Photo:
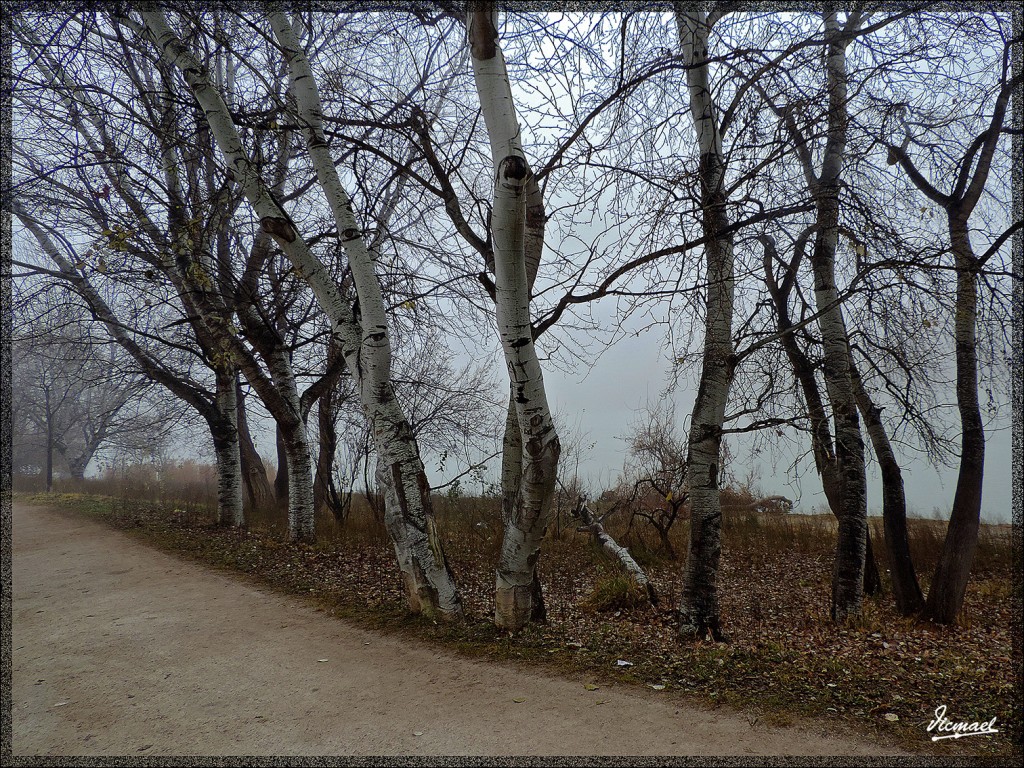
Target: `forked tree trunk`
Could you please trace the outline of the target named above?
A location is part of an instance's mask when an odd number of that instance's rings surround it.
[[[546,399],[540,363],[535,350],[530,312],[530,279],[526,258],[526,219],[532,172],[521,147],[520,132],[503,55],[498,41],[497,14],[492,3],[481,3],[469,9],[467,23],[475,83],[490,141],[495,182],[491,224],[495,263],[495,292],[497,324],[510,379],[510,392],[521,443],[521,479],[517,492],[506,501],[504,534],[496,575],[496,600],[495,623],[499,627],[516,632],[535,616],[536,565],[540,552],[540,543],[550,522],[560,446]],[[515,471],[517,460],[511,454],[503,462],[503,475]]]
[[[830,511],[839,519],[842,500],[839,470],[826,409],[822,398],[814,365],[804,352],[792,330],[794,326],[790,315],[789,301],[811,230],[809,229],[797,239],[790,262],[784,262],[779,256],[774,238],[766,234],[758,237],[764,248],[764,272],[766,284],[773,303],[780,342],[789,361],[804,398],[810,429],[815,467],[822,481],[823,489]],[[863,584],[865,594],[877,594],[881,589],[881,581],[868,527],[866,537],[866,559]],[[774,263],[785,265],[785,272],[781,285],[775,280]]]
[[[961,453],[958,479],[945,540],[929,591],[923,616],[940,623],[951,624],[955,622],[962,607],[977,545],[980,522],[985,446],[984,429],[978,395],[976,336],[977,298],[977,266],[971,246],[965,217],[952,214],[949,224],[957,271],[957,287],[955,317],[956,390],[961,426]]]
[[[502,445],[502,471],[501,478],[502,500],[502,520],[503,526],[514,517],[519,502],[523,468],[522,439],[515,404],[510,395]],[[526,210],[524,244],[524,253],[528,290],[531,296],[541,260],[544,245],[545,211],[542,194],[535,178],[531,176],[526,185]],[[539,570],[539,556],[534,568],[534,581],[532,589],[533,606],[530,621],[537,623],[546,623],[546,610]],[[487,266],[493,273],[494,265],[493,260]]]
[[[735,367],[731,334],[734,298],[734,264],[732,236],[719,234],[728,229],[727,198],[724,187],[726,166],[707,66],[709,22],[706,12],[677,11],[676,18],[684,63],[688,66],[687,79],[691,114],[699,146],[699,173],[703,232],[711,238],[705,246],[706,274],[704,344],[700,381],[692,415],[687,447],[687,480],[691,513],[689,543],[680,608],[680,636],[685,639],[703,640],[709,632],[715,641],[726,639],[720,623],[717,583],[721,545],[720,453],[725,411]]]
[[[997,250],[993,245],[982,258],[975,257],[969,236],[971,215],[985,188],[1012,94],[1018,91],[1022,76],[1019,71],[1004,67],[1001,85],[987,129],[971,147],[960,163],[951,194],[945,195],[932,186],[914,166],[904,150],[910,138],[909,134],[902,148],[889,145],[890,156],[902,165],[915,185],[928,197],[944,207],[957,276],[954,338],[957,375],[956,388],[961,427],[961,450],[959,474],[951,515],[942,550],[923,613],[923,617],[942,623],[955,623],[962,606],[978,540],[983,484],[985,440],[978,396],[976,337],[978,277],[985,263]],[[1008,229],[1000,239],[1010,235]]]

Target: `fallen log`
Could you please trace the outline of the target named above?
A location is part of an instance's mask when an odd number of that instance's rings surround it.
[[[618,563],[639,588],[644,589],[652,605],[658,605],[658,599],[653,586],[643,570],[625,547],[618,544],[607,532],[600,521],[589,508],[582,498],[573,513],[583,524],[578,530],[589,532],[604,554]]]

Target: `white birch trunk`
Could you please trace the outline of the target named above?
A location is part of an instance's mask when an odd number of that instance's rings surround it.
[[[691,115],[698,141],[700,189],[704,234],[713,237],[705,247],[707,281],[704,349],[699,387],[692,414],[688,440],[687,476],[691,513],[689,544],[680,609],[680,635],[688,639],[703,639],[709,631],[715,640],[725,639],[720,626],[717,580],[721,545],[721,509],[718,466],[726,405],[735,367],[731,335],[734,300],[734,264],[732,236],[718,235],[729,225],[724,188],[725,166],[721,135],[715,115],[716,106],[710,90],[707,61],[709,24],[707,14],[702,11],[679,11],[677,21],[684,63],[688,65],[687,80]]]
[[[583,524],[583,529],[590,532],[594,540],[601,548],[607,557],[618,564],[637,586],[645,591],[650,602],[655,605],[658,603],[657,595],[645,572],[632,556],[626,548],[618,544],[611,535],[607,533],[602,524],[593,514],[585,502],[581,500],[574,514],[578,517]]]
[[[237,427],[237,397],[234,374],[217,373],[217,391],[216,398],[217,408],[222,418],[222,427],[213,433],[218,479],[218,522],[222,525],[244,527],[245,523],[243,508],[241,456],[239,438]]]
[[[315,513],[313,501],[313,484],[312,461],[306,425],[301,413],[300,399],[293,369],[285,351],[279,347],[269,351],[266,357],[274,387],[286,402],[286,409],[278,421],[282,431],[287,456],[288,498],[288,524],[290,539],[312,541],[315,537]]]
[[[824,378],[833,413],[840,491],[839,528],[833,577],[831,615],[837,621],[860,612],[862,600],[867,544],[866,489],[864,449],[851,373],[848,337],[835,279],[835,256],[838,242],[840,177],[845,154],[847,123],[847,96],[845,42],[833,40],[828,43],[827,72],[829,92],[828,134],[821,172],[815,187],[818,228],[811,257],[816,307],[822,313],[818,320],[824,351]],[[825,17],[826,30],[831,37],[840,32],[835,12],[826,12]]]
[[[266,232],[270,234],[295,267],[296,273],[310,285],[342,346],[349,369],[358,386],[362,403],[372,424],[379,454],[390,464],[396,506],[390,513],[407,529],[401,543],[415,567],[403,571],[411,610],[454,618],[462,616],[462,604],[443,553],[430,507],[429,488],[412,432],[394,396],[390,381],[390,351],[385,324],[381,320],[382,300],[362,234],[340,185],[328,178],[334,169],[319,127],[319,105],[311,101],[316,94],[314,81],[305,63],[306,76],[295,78],[305,59],[295,62],[293,46],[289,51],[294,93],[304,120],[312,160],[337,219],[337,226],[353,271],[360,303],[368,307],[369,319],[366,332],[329,273],[310,250],[283,207],[275,199],[245,151],[224,100],[210,82],[207,71],[173,34],[160,11],[142,13],[148,33],[164,57],[179,68],[204,112],[218,146]],[[310,141],[313,133],[320,133],[321,141]],[[283,29],[280,18],[274,24]],[[325,167],[325,154],[331,169]]]
[[[344,351],[361,394],[362,404],[373,427],[376,450],[387,467],[394,494],[386,494],[386,516],[390,518],[389,530],[405,529],[395,543],[402,550],[399,559],[412,610],[455,616],[462,615],[461,605],[434,521],[429,486],[413,432],[396,398],[391,381],[391,350],[385,306],[370,250],[336,170],[322,126],[322,108],[317,86],[307,58],[284,13],[270,14],[271,24],[288,63],[291,85],[313,166],[331,209],[348,260],[359,301],[361,335],[359,348]]]
[[[512,398],[521,440],[522,472],[516,508],[507,510],[504,535],[496,576],[496,625],[516,632],[529,621],[533,612],[535,571],[542,538],[551,519],[551,506],[560,447],[546,398],[540,365],[534,345],[529,303],[530,283],[525,254],[525,231],[528,190],[532,174],[520,142],[520,133],[504,59],[498,41],[496,12],[492,4],[482,3],[469,11],[467,22],[475,82],[490,141],[495,178],[491,225],[495,258],[496,312],[499,333],[509,373]],[[510,460],[505,463],[511,472],[517,462]]]

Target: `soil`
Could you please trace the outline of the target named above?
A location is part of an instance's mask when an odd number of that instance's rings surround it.
[[[262,591],[242,580],[151,549],[122,533],[68,511],[15,504],[13,512],[13,755],[882,755],[902,753],[866,737],[826,732],[821,722],[773,728],[742,712],[698,709],[675,694],[613,684],[587,691],[584,680],[545,676],[519,666],[465,659],[403,637],[371,633],[326,615],[302,599]]]

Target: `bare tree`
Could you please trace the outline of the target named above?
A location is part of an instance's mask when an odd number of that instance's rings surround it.
[[[521,476],[514,509],[503,510],[505,530],[497,571],[495,623],[501,628],[518,631],[532,618],[535,602],[536,563],[540,552],[540,542],[550,522],[551,503],[555,485],[560,446],[546,398],[540,363],[535,349],[530,310],[530,283],[526,261],[527,214],[532,173],[521,144],[520,131],[498,36],[496,7],[488,2],[467,12],[468,36],[477,90],[490,141],[494,175],[491,229],[494,247],[495,303],[499,333],[509,373],[511,396],[509,412],[509,428],[515,419],[521,448],[518,454],[506,446],[503,473]]]
[[[180,71],[203,110],[216,141],[262,225],[312,288],[341,345],[349,372],[358,383],[361,401],[373,426],[380,460],[378,473],[386,486],[389,531],[394,542],[412,610],[455,618],[462,615],[461,604],[433,521],[429,489],[413,435],[396,400],[390,380],[390,350],[383,300],[364,237],[336,171],[323,132],[319,95],[307,60],[284,15],[272,14],[272,26],[289,65],[292,92],[318,182],[326,194],[359,301],[356,312],[301,235],[299,229],[260,175],[240,139],[223,98],[211,82],[204,67],[173,33],[161,12],[145,12],[143,27],[124,17],[123,22],[148,37],[167,60]]]
[[[977,320],[979,280],[988,262],[1024,223],[1018,220],[995,236],[984,252],[977,253],[971,237],[971,219],[986,188],[1004,129],[1010,98],[1021,82],[1021,73],[1010,74],[1010,41],[1004,37],[1000,74],[989,123],[958,156],[954,155],[943,169],[951,183],[948,192],[941,191],[942,183],[929,179],[912,156],[911,144],[927,152],[930,148],[926,137],[914,136],[908,125],[906,105],[896,107],[905,134],[900,144],[884,139],[890,164],[897,164],[921,193],[944,211],[956,279],[955,329],[956,391],[961,430],[959,472],[950,520],[943,548],[924,608],[924,616],[941,623],[954,623],[962,607],[977,542],[980,520],[985,448],[984,424],[979,401]],[[928,128],[928,116],[913,123]]]

